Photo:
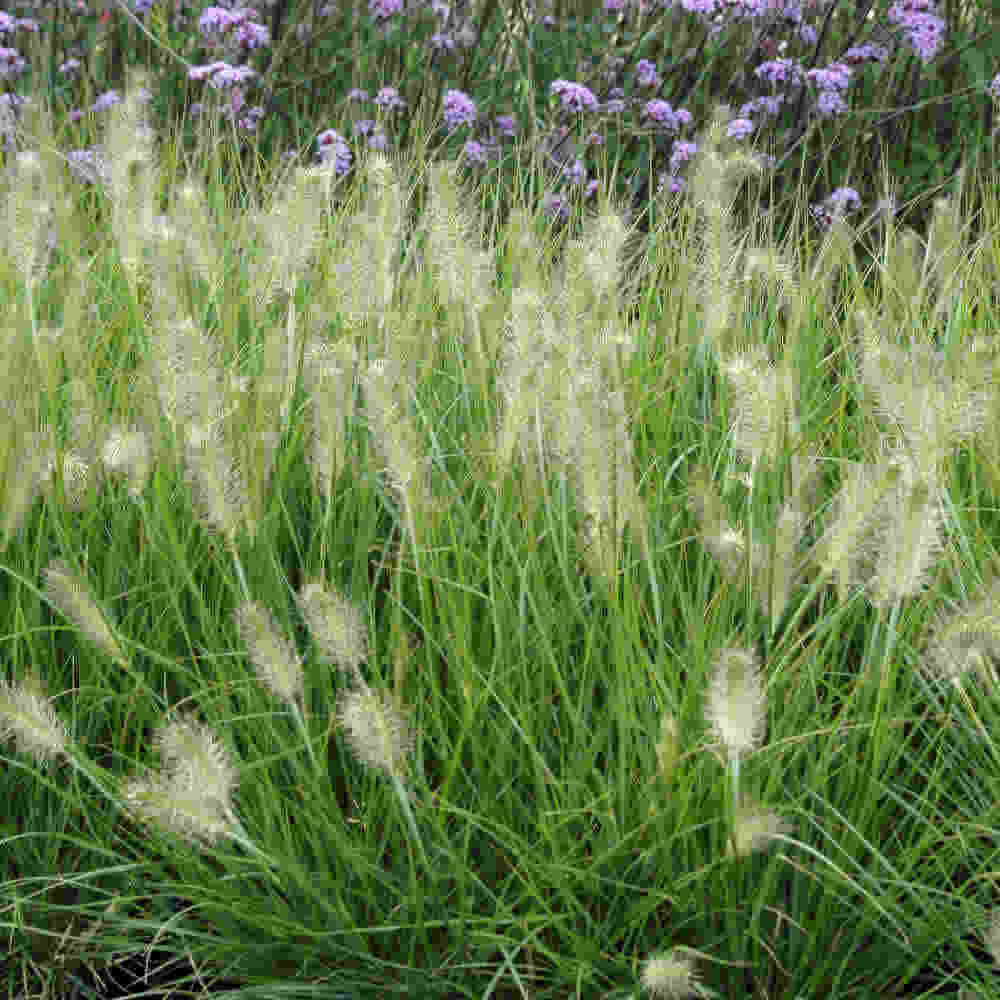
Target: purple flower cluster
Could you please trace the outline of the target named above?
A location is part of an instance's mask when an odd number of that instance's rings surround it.
[[[388,110],[402,109],[406,104],[405,100],[401,97],[397,88],[391,86],[387,86],[380,89],[376,95],[374,100],[375,106]]]
[[[377,21],[384,21],[389,19],[400,13],[403,8],[403,0],[369,0],[369,14]]]
[[[860,206],[861,200],[857,191],[850,187],[840,187],[833,191],[825,201],[819,205],[813,206],[810,210],[812,215],[823,228],[828,228],[835,219],[843,218]]]
[[[459,90],[451,89],[445,91],[443,98],[443,115],[447,128],[452,131],[460,127],[474,124],[477,116],[477,109],[476,105],[467,94]]]
[[[573,112],[594,111],[598,110],[598,102],[596,97],[590,89],[583,85],[557,78],[550,86],[550,92],[555,96],[559,97],[563,108]]]
[[[945,21],[936,14],[933,0],[898,0],[889,8],[888,17],[890,22],[900,27],[923,62],[927,62],[934,58],[943,43],[946,26]]]
[[[324,164],[331,163],[337,175],[341,176],[349,171],[353,160],[353,155],[345,139],[336,130],[328,129],[317,135],[317,143],[320,159]]]
[[[636,78],[638,86],[646,89],[659,87],[662,82],[661,78],[654,64],[648,60],[644,59],[640,59],[637,64],[636,69]]]
[[[646,102],[642,110],[642,116],[651,120],[661,127],[676,133],[680,130],[681,126],[692,122],[692,115],[688,110],[681,108],[674,110],[669,103],[658,99]]]
[[[251,20],[257,14],[253,10],[243,8],[231,10],[222,7],[208,6],[202,13],[198,21],[200,33],[206,40],[221,43],[226,36],[239,46],[250,50],[271,44],[268,28],[264,25]]]

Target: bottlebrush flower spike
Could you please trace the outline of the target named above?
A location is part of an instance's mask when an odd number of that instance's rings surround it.
[[[251,660],[264,684],[281,699],[290,704],[295,704],[303,696],[304,682],[302,663],[293,643],[280,634],[268,609],[256,602],[245,602],[235,610],[234,615],[241,638],[247,646]]]
[[[338,713],[339,724],[346,729],[348,741],[356,755],[365,765],[382,770],[402,782],[406,777],[408,755],[413,749],[415,739],[406,719],[395,702],[390,702],[365,685],[347,692]]]
[[[328,591],[320,581],[313,581],[304,585],[296,597],[296,601],[307,623],[314,640],[324,654],[339,667],[350,672],[359,684],[363,683],[360,672],[360,663],[367,658],[367,636],[360,610],[336,593]]]
[[[102,612],[90,594],[84,582],[62,560],[55,560],[45,571],[46,591],[49,601],[113,659],[119,664],[127,666],[127,660],[118,642],[108,625]]]
[[[694,973],[692,959],[684,955],[684,950],[678,947],[670,950],[664,954],[647,960],[644,965],[641,977],[642,984],[654,997],[666,1000],[683,1000],[690,997],[702,995],[702,991]]]
[[[739,808],[736,814],[732,836],[727,846],[727,856],[745,856],[764,849],[778,836],[789,833],[789,828],[785,821],[775,812],[764,809],[757,805],[750,805]]]
[[[723,745],[730,760],[741,758],[759,748],[764,736],[766,702],[761,682],[759,661],[755,653],[747,649],[727,647],[719,652],[709,694],[706,716]]]
[[[43,765],[66,753],[68,734],[65,724],[56,715],[49,700],[44,696],[39,680],[30,674],[17,687],[0,678],[0,741],[13,736],[22,750],[30,754]]]
[[[231,796],[237,781],[236,772],[228,754],[208,728],[188,717],[165,725],[156,733],[155,742],[166,763],[165,770],[146,780],[131,781],[123,789],[122,796],[132,814],[141,822],[149,823],[187,839],[203,839],[213,843],[221,836],[238,831],[238,824],[232,812]]]

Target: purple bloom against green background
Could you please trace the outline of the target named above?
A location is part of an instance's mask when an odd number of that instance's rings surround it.
[[[824,117],[829,116],[846,113],[848,110],[848,106],[839,93],[833,90],[824,90],[819,94],[815,106],[818,113]]]
[[[674,110],[668,102],[658,99],[654,99],[645,104],[642,111],[643,116],[651,119],[660,126],[674,132],[678,132],[682,124],[689,124],[692,120],[691,114],[685,109]]]
[[[496,153],[496,147],[488,143],[472,139],[466,142],[463,147],[463,160],[475,166],[485,166]]]
[[[598,100],[591,90],[585,86],[577,83],[557,78],[550,86],[550,92],[554,95],[559,97],[563,108],[569,110],[577,112],[598,110]]]
[[[444,51],[451,52],[456,48],[456,42],[453,36],[449,33],[435,32],[431,37],[429,41],[431,48],[438,52]]]
[[[201,14],[198,24],[202,36],[210,40],[220,37],[227,31],[234,22],[232,13],[225,8],[214,6],[209,6]]]
[[[354,88],[348,92],[346,99],[348,101],[363,102],[369,100],[370,96],[367,91],[359,88]]]
[[[443,114],[446,125],[452,131],[464,125],[471,125],[476,121],[477,109],[475,104],[468,95],[458,89],[450,89],[445,91],[443,99]]]
[[[758,79],[768,82],[773,86],[790,86],[801,82],[803,77],[803,71],[800,64],[792,59],[780,58],[775,60],[764,62],[755,68],[754,73]]]
[[[351,166],[353,157],[348,144],[340,134],[333,129],[328,129],[317,135],[317,142],[319,157],[323,163],[333,162],[335,171],[339,176],[347,173]]]
[[[386,20],[401,12],[403,5],[403,0],[369,0],[369,12],[374,19],[379,20]]]
[[[863,45],[850,47],[842,56],[842,61],[850,65],[858,65],[870,62],[876,62],[883,64],[889,59],[889,49],[885,46],[873,43],[867,43]]]
[[[835,219],[842,218],[861,205],[861,200],[857,190],[845,186],[834,190],[823,203],[811,207],[810,212],[820,225],[827,229]]]
[[[222,68],[217,69],[209,78],[209,85],[216,89],[223,89],[241,85],[257,75],[256,71],[251,67],[243,65],[234,67],[224,64]]]
[[[569,206],[567,200],[563,196],[556,194],[547,194],[542,201],[542,208],[545,213],[552,217],[565,220],[569,215]]]
[[[684,191],[686,187],[686,182],[682,179],[673,174],[669,174],[666,172],[660,172],[658,179],[658,192],[662,191],[665,187],[669,193],[680,193]]]
[[[698,151],[699,147],[697,143],[693,142],[677,140],[673,144],[670,160],[671,172],[676,174],[681,166],[689,161]]]
[[[778,115],[784,102],[784,95],[779,94],[772,96],[762,96],[744,104],[739,110],[740,117],[748,117],[753,114],[761,112],[770,116],[774,117]]]
[[[844,91],[848,89],[850,83],[851,71],[850,67],[843,63],[835,62],[826,67],[809,70],[806,75],[820,90],[827,90]]]
[[[729,124],[727,130],[727,137],[734,139],[741,140],[752,134],[755,128],[754,124],[749,118],[735,118]]]
[[[269,45],[270,41],[269,29],[264,25],[248,20],[244,20],[236,26],[232,34],[237,43],[246,49],[251,50]]]
[[[228,67],[227,63],[220,61],[216,61],[211,63],[192,67],[188,70],[188,79],[194,81],[202,81],[209,77],[218,70]]]
[[[514,138],[517,133],[517,122],[515,116],[508,114],[503,115],[498,115],[495,120],[498,129],[502,137],[507,138]]]
[[[26,67],[26,62],[20,55],[16,49],[0,47],[0,77],[6,78],[23,73]]]
[[[582,160],[578,158],[563,167],[563,172],[566,179],[572,184],[581,184],[586,178],[586,169]]]
[[[376,106],[390,110],[405,107],[405,101],[401,97],[396,87],[388,86],[380,89],[376,95],[375,100]]]
[[[655,65],[651,61],[644,59],[640,59],[636,67],[636,78],[639,86],[645,88],[652,88],[659,87],[662,82]]]
[[[383,151],[388,148],[388,140],[383,127],[370,119],[364,119],[355,123],[352,130],[355,137],[361,137],[366,139],[368,147],[376,150]]]
[[[117,90],[112,89],[99,96],[90,109],[95,113],[103,111],[117,104],[121,103],[121,96]]]
[[[907,36],[912,46],[922,61],[927,62],[934,57],[943,43],[946,24],[944,20],[936,15],[934,3],[930,0],[900,0],[890,7],[888,13],[889,21],[899,26]]]
[[[1000,101],[1000,72],[994,78],[988,88],[988,92],[995,100]]]
[[[95,184],[100,181],[107,183],[110,177],[110,172],[106,162],[101,154],[92,149],[71,150],[67,155],[68,168],[73,175],[91,184]]]

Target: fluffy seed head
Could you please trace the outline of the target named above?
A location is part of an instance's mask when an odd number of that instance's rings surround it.
[[[763,809],[757,806],[745,806],[740,808],[736,814],[732,839],[727,846],[727,856],[745,856],[764,849],[779,835],[786,835],[790,830],[789,826],[777,813]]]
[[[234,615],[241,637],[248,647],[250,657],[264,684],[285,702],[292,704],[302,697],[304,686],[302,662],[292,642],[281,636],[268,609],[256,602],[246,602],[235,609]]]
[[[127,663],[124,653],[108,625],[102,612],[90,594],[85,582],[76,575],[65,562],[56,559],[45,571],[46,592],[50,602],[114,660],[122,665]]]
[[[346,692],[338,711],[338,723],[345,728],[348,741],[360,761],[368,766],[383,770],[401,780],[405,778],[408,767],[408,756],[415,744],[415,738],[405,717],[395,702],[390,702],[365,685]]]
[[[111,431],[102,451],[102,460],[105,468],[113,472],[124,474],[129,481],[129,493],[135,500],[140,498],[151,473],[151,453],[148,435],[141,431],[127,431],[123,428],[115,426]]]
[[[718,655],[708,699],[706,714],[730,759],[743,757],[759,747],[764,736],[766,702],[760,675],[760,665],[756,654],[751,650],[726,646]]]
[[[0,678],[0,741],[13,735],[21,750],[30,754],[43,765],[67,753],[68,732],[65,725],[56,714],[50,702],[42,693],[40,682],[33,676],[29,674],[19,686],[14,686]]]
[[[988,950],[996,963],[1000,966],[1000,911],[997,911],[993,914],[990,926],[984,935],[984,942]]]
[[[927,672],[937,677],[957,684],[964,675],[972,671],[978,672],[984,684],[990,684],[989,667],[1000,659],[1000,582],[993,582],[981,597],[968,606],[949,613],[940,613],[931,630],[926,652],[925,667]]]
[[[157,826],[163,830],[191,841],[203,840],[212,844],[232,829],[231,824],[217,801],[203,797],[197,790],[157,775],[147,781],[131,781],[123,787],[122,797],[131,813],[138,821]]]
[[[664,954],[647,960],[644,964],[641,979],[643,987],[649,990],[652,995],[660,1000],[682,1000],[699,994],[699,985],[694,974],[692,959],[684,955],[682,948],[674,948]]]
[[[339,667],[350,672],[356,679],[360,680],[360,663],[367,658],[367,634],[360,611],[355,606],[335,592],[328,591],[321,582],[315,581],[304,585],[296,597],[297,603],[320,650]]]
[[[153,741],[165,760],[168,774],[184,786],[197,790],[201,796],[228,805],[237,780],[236,772],[228,752],[211,730],[189,715],[160,727]]]

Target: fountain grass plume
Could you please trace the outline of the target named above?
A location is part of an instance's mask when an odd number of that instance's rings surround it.
[[[997,393],[992,366],[965,366],[961,369],[943,362],[928,345],[918,344],[903,348],[887,342],[865,310],[859,310],[857,317],[861,330],[861,378],[874,396],[876,410],[893,428],[898,427],[910,456],[927,480],[935,479],[942,465],[957,445],[978,435],[984,428],[996,405]]]
[[[360,688],[364,684],[359,665],[368,658],[367,631],[359,608],[335,591],[331,591],[321,580],[313,580],[304,584],[296,596],[296,602],[321,653],[347,674]]]
[[[111,200],[111,226],[122,263],[133,282],[148,279],[147,265],[144,259],[144,246],[154,228],[154,210],[160,184],[159,172],[154,145],[155,135],[149,124],[145,106],[151,95],[146,85],[151,81],[146,72],[132,69],[125,98],[112,108],[104,140],[104,152],[109,172],[109,192]]]
[[[129,662],[109,623],[110,618],[97,604],[84,581],[62,560],[55,560],[44,570],[46,596],[50,603],[66,617],[96,645],[120,666],[129,669]]]
[[[370,328],[376,335],[375,348],[383,352],[390,350],[388,322],[397,287],[409,196],[404,191],[404,164],[401,158],[375,151],[368,154],[361,167],[365,188],[356,212],[346,215],[336,230],[337,252],[332,257],[327,286],[337,312],[350,326],[360,329]]]
[[[747,543],[742,531],[730,525],[727,512],[716,490],[709,470],[698,464],[689,475],[688,496],[688,507],[694,513],[699,529],[699,536],[707,549],[719,564],[726,578],[733,582],[740,582],[745,571],[747,551]]]
[[[143,779],[133,779],[121,786],[125,810],[137,821],[153,826],[168,834],[196,844],[214,844],[222,837],[228,837],[273,869],[275,862],[257,847],[248,836],[233,809],[232,796],[239,779],[231,752],[219,740],[213,731],[190,715],[162,723],[153,740],[165,763],[164,769]]]
[[[326,523],[323,532],[321,565],[325,565],[326,540],[329,534],[329,520],[332,515],[333,488],[338,476],[348,465],[346,421],[354,409],[354,391],[357,378],[358,349],[346,339],[333,344],[313,340],[306,344],[303,360],[303,381],[310,400],[311,416],[307,438],[308,461],[314,487],[327,503]],[[356,470],[356,459],[352,454],[351,460]]]
[[[724,131],[729,119],[729,108],[721,106],[716,109],[703,137],[693,164],[690,180],[691,206],[701,220],[697,275],[698,287],[703,303],[703,336],[724,354],[729,353],[738,284],[737,263],[737,238],[732,225],[732,210],[739,183],[744,177],[761,174],[760,164],[750,155],[730,147],[724,137]]]
[[[247,645],[250,658],[265,686],[288,705],[302,736],[314,768],[318,772],[319,766],[314,754],[305,719],[303,664],[293,642],[280,634],[269,610],[258,602],[246,601],[235,609],[234,616],[242,641]]]
[[[871,561],[876,551],[869,541],[879,530],[880,505],[886,495],[896,484],[901,474],[901,468],[883,463],[850,462],[833,504],[833,512],[823,533],[812,548],[810,559],[824,577],[836,582],[840,602],[846,601],[852,588],[867,582],[873,573]]]
[[[982,588],[979,597],[951,611],[939,611],[928,633],[921,665],[925,673],[932,677],[958,685],[966,675],[976,673],[986,689],[994,689],[999,682],[995,665],[1000,658],[1000,580],[995,579]]]
[[[734,810],[741,807],[739,780],[740,760],[758,749],[763,741],[766,724],[766,700],[762,684],[760,663],[755,651],[727,645],[717,653],[706,706],[706,717],[723,748],[731,772],[733,793],[732,801]]]
[[[643,987],[657,1000],[687,1000],[687,998],[712,996],[713,992],[702,985],[695,974],[692,958],[687,949],[678,946],[662,954],[648,959],[644,962],[640,980]]]
[[[480,313],[493,299],[492,281],[495,267],[491,254],[482,248],[480,227],[469,207],[459,179],[459,163],[453,162],[431,164],[427,172],[428,196],[422,224],[426,235],[424,259],[437,297],[451,324],[461,331],[467,357],[472,363],[472,377],[485,399],[491,363],[499,345],[486,341]]]
[[[81,753],[71,739],[68,728],[55,711],[50,700],[45,695],[41,680],[31,669],[17,685],[0,677],[0,742],[13,738],[17,749],[29,755],[43,768],[60,760],[65,760],[106,798],[121,808],[125,805],[99,768]]]
[[[426,870],[430,871],[426,852],[411,808],[406,784],[409,755],[415,746],[416,736],[409,724],[400,696],[390,700],[372,690],[363,680],[360,686],[345,693],[338,707],[337,722],[344,730],[350,747],[361,762],[366,766],[385,773],[389,776]]]
[[[389,484],[399,504],[404,517],[407,532],[416,558],[421,546],[423,525],[444,509],[434,496],[421,438],[409,415],[409,401],[414,391],[413,383],[404,373],[402,363],[393,358],[381,358],[371,362],[360,377],[372,434],[381,456]]]

